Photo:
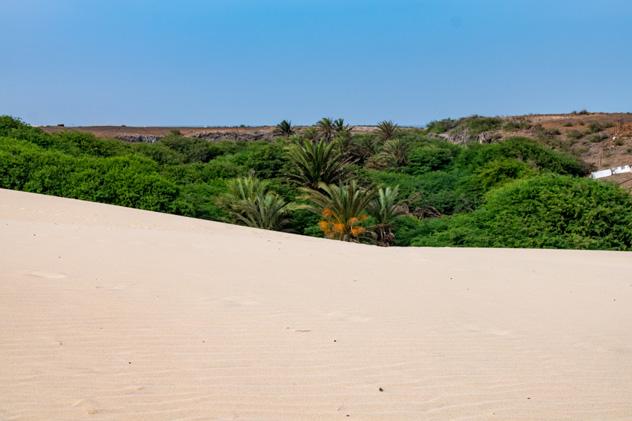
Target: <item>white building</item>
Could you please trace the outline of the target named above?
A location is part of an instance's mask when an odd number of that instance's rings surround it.
[[[596,179],[608,177],[617,174],[632,173],[632,167],[629,165],[625,165],[602,170],[599,170],[591,173],[591,178]]]

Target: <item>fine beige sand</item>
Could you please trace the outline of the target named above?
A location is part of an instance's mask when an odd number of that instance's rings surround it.
[[[379,248],[290,235],[80,201],[0,190],[0,420],[409,420],[632,420],[632,253],[535,250],[421,249]]]

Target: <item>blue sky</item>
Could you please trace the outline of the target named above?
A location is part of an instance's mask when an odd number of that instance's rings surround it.
[[[354,124],[373,123],[387,118],[406,125],[422,125],[433,119],[474,114],[493,115],[564,112],[585,108],[598,111],[632,111],[632,4],[629,0],[575,1],[557,0],[381,0],[292,0],[141,1],[137,0],[3,0],[0,12],[0,113],[17,116],[32,124],[222,125],[269,124],[287,118],[298,124],[311,123],[324,116],[342,117]]]

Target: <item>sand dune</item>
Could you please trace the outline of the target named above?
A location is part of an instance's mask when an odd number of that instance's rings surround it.
[[[632,420],[632,253],[531,250],[429,249],[388,249],[309,238],[85,202],[0,190],[0,420],[314,420],[319,419],[410,420]]]

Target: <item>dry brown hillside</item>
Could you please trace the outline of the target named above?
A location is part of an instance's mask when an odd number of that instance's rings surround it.
[[[603,168],[626,164],[632,164],[632,113],[619,113],[615,114],[603,113],[590,113],[586,114],[538,115],[505,118],[507,122],[522,121],[529,122],[530,128],[518,130],[518,134],[536,138],[552,138],[558,140],[565,146],[591,164],[598,168]],[[516,131],[502,129],[499,133],[504,137],[517,135]]]
[[[515,116],[503,117],[469,117],[457,120],[444,120],[430,124],[428,130],[435,135],[456,143],[474,142],[487,143],[499,141],[510,137],[521,136],[533,138],[556,148],[573,153],[589,164],[594,169],[603,169],[621,165],[632,164],[632,113],[591,113],[583,111],[578,113],[564,114]],[[630,189],[632,188],[632,176],[626,174],[612,177],[607,179]]]

